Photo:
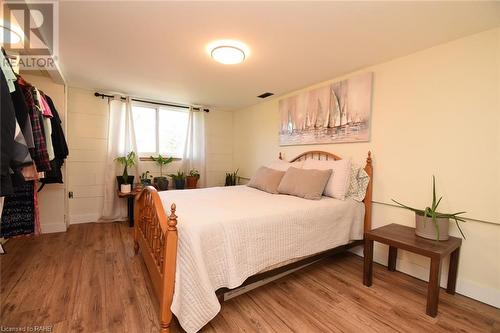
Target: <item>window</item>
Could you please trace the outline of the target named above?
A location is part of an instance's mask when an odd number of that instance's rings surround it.
[[[164,156],[172,156],[178,158],[183,156],[187,132],[189,112],[186,109],[160,106],[142,103],[133,105],[132,110],[138,152],[139,156],[146,157],[160,154]]]

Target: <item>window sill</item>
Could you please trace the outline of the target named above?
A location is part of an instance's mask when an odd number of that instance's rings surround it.
[[[142,161],[155,161],[150,157],[145,156],[143,157],[139,157],[139,160]],[[175,157],[174,156],[173,161],[180,161],[183,159],[181,158]]]

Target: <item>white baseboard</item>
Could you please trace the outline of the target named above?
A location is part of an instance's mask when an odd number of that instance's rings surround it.
[[[69,219],[70,224],[78,224],[83,223],[96,222],[99,220],[100,216],[99,214],[95,213],[91,214],[71,215],[70,214]]]
[[[66,232],[67,229],[65,224],[64,223],[60,223],[58,224],[54,223],[52,224],[42,224],[41,227],[42,230],[41,230],[43,234],[49,233]]]
[[[457,293],[484,303],[500,309],[500,290],[495,289],[487,286],[477,284],[477,283],[458,277],[457,280],[456,291]],[[406,260],[400,260],[398,257],[396,265],[396,270],[404,273],[424,281],[428,281],[429,273],[429,267],[424,267],[408,261]],[[383,253],[379,251],[374,251],[374,262],[387,266],[387,252]],[[446,288],[448,271],[448,265],[443,265],[440,284],[442,288]],[[358,247],[349,251],[359,256],[363,257],[363,247]]]

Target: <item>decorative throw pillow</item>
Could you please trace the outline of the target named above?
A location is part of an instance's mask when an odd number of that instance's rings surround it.
[[[344,200],[349,186],[351,167],[351,163],[350,159],[344,159],[335,161],[331,160],[317,160],[309,159],[304,162],[304,169],[332,170],[332,174],[325,188],[324,193],[326,195],[337,199]]]
[[[255,188],[269,193],[276,194],[278,193],[278,187],[285,173],[284,171],[280,171],[269,168],[262,166],[257,170],[256,174],[252,177],[247,186]]]
[[[272,162],[266,167],[273,169],[281,171],[287,171],[289,167],[293,167],[301,169],[303,165],[304,161],[288,162],[281,160],[277,160]]]
[[[282,194],[287,194],[296,196],[307,199],[312,199],[317,200],[321,199],[323,192],[333,170],[316,170],[312,169],[308,170],[291,167],[286,172],[278,187],[278,192]]]
[[[363,168],[357,167],[353,165],[351,168],[351,172],[349,188],[346,196],[351,198],[357,201],[361,202],[364,200],[369,182],[370,178],[369,176]]]

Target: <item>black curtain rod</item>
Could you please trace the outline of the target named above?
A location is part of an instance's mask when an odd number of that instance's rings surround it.
[[[189,109],[190,107],[188,106],[165,103],[150,101],[139,99],[132,98],[133,101],[140,102],[157,105],[158,105],[181,108],[185,109]],[[108,98],[113,98],[116,96],[104,94],[103,93],[95,92],[94,95],[95,97]],[[210,109],[206,108],[193,107],[193,110],[198,111],[204,111],[208,113]],[[121,100],[126,100],[126,98],[125,97],[121,97],[120,96]]]

